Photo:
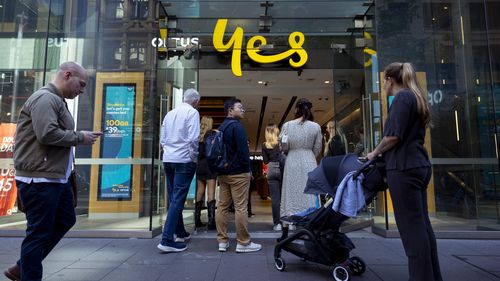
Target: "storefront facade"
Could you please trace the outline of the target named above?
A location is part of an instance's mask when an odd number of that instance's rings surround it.
[[[299,77],[308,73],[332,73],[329,108],[325,114],[317,113],[320,126],[332,119],[344,127],[346,143],[355,142],[353,123],[359,122],[364,128],[364,145],[367,152],[380,141],[390,99],[380,89],[380,76],[384,66],[394,61],[408,61],[414,64],[428,93],[433,116],[433,126],[428,132],[427,148],[432,156],[434,176],[429,187],[429,209],[435,230],[443,237],[500,237],[500,180],[498,155],[500,79],[500,20],[494,17],[493,11],[500,10],[500,1],[364,1],[216,1],[91,0],[85,1],[55,0],[35,1],[29,0],[0,1],[0,51],[1,94],[0,124],[2,136],[0,193],[1,197],[0,235],[22,235],[25,225],[23,214],[16,211],[12,160],[13,136],[20,108],[29,95],[49,81],[60,63],[68,60],[77,61],[87,68],[89,77],[85,94],[68,103],[80,130],[109,130],[95,147],[76,147],[76,166],[80,174],[78,221],[69,236],[151,237],[160,232],[166,210],[165,191],[159,144],[159,129],[163,116],[178,103],[183,89],[198,88],[202,95],[210,90],[222,92],[231,86],[202,79],[220,73],[226,77],[249,80],[253,72],[279,73],[294,71]],[[380,194],[379,198],[363,217],[373,221],[374,232],[391,236],[395,228],[389,194]],[[265,55],[289,54],[279,59]]]

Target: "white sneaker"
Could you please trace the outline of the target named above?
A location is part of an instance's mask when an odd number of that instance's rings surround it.
[[[181,252],[186,250],[187,249],[187,245],[183,243],[171,242],[167,244],[169,245],[162,245],[161,243],[157,245],[157,248],[163,252],[168,252],[166,253],[175,252]]]
[[[277,223],[279,224],[274,225],[273,228],[274,231],[282,231],[282,227],[281,224]]]
[[[225,242],[221,242],[219,243],[218,244],[218,250],[221,252],[226,252],[229,247],[229,242],[223,243]]]
[[[263,245],[251,242],[247,245],[243,245],[239,243],[237,244],[236,251],[238,253],[243,253],[254,252],[258,251],[262,249],[262,246]]]
[[[182,237],[178,237],[178,236],[174,234],[175,239],[174,240],[175,242],[182,243],[186,243],[189,239],[190,241],[191,237],[190,233],[188,233],[188,236]]]

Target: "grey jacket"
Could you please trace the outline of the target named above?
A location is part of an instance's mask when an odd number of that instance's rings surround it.
[[[14,154],[13,159],[16,172],[16,176],[30,177],[63,178],[65,177],[69,160],[71,147],[76,145],[83,140],[83,133],[74,131],[74,121],[61,94],[54,84],[50,83],[31,95],[27,100],[21,109],[16,130]]]

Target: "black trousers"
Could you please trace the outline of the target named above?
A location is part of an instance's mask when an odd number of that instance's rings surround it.
[[[272,199],[272,210],[273,224],[277,224],[280,223],[280,206],[281,200],[282,182],[282,178],[279,165],[279,162],[269,162],[268,167],[268,175],[267,177],[269,186],[271,201]]]
[[[424,167],[401,171],[397,171],[393,170],[387,171],[387,179],[393,203],[395,219],[397,224],[408,261],[410,281],[442,281],[438,257],[436,240],[434,234],[429,218],[427,204],[427,186],[430,180],[432,171],[430,167]]]
[[[75,224],[76,220],[75,212],[73,206],[73,197],[70,184],[52,183],[33,183],[28,184],[20,181],[16,181],[21,200],[25,207],[27,223],[26,236],[23,241],[21,247],[21,257],[17,264],[20,265],[21,271],[22,281],[35,281],[42,280],[43,271],[42,262],[70,228]]]

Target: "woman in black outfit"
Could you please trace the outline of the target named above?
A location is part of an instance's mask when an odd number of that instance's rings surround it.
[[[207,227],[210,231],[216,229],[215,222],[215,211],[216,203],[215,199],[216,177],[210,170],[207,163],[205,149],[204,141],[207,135],[212,129],[213,121],[211,117],[203,116],[200,122],[199,154],[196,174],[197,182],[197,187],[195,209],[195,227],[203,227],[206,225],[201,222],[201,211],[203,204],[205,189],[207,190],[207,195],[208,223]]]
[[[442,281],[438,257],[436,241],[429,218],[427,206],[427,194],[426,189],[431,177],[431,165],[424,144],[426,129],[431,120],[430,112],[426,97],[418,83],[413,66],[409,63],[396,63],[389,64],[385,70],[385,81],[384,88],[388,95],[395,95],[389,110],[389,114],[384,127],[384,136],[381,142],[372,152],[367,155],[368,159],[373,159],[378,155],[382,154],[386,163],[387,179],[392,199],[395,217],[405,251],[408,259],[410,281]]]
[[[276,125],[270,124],[266,127],[265,136],[266,141],[262,145],[262,154],[264,163],[268,165],[268,169],[267,178],[269,185],[270,194],[272,202],[272,209],[273,223],[274,225],[273,230],[277,231],[281,231],[280,214],[281,191],[282,181],[282,175],[280,169],[280,164],[279,162],[281,154],[278,143],[279,130]]]
[[[324,155],[327,156],[332,156],[345,155],[346,153],[345,147],[339,134],[338,135],[333,121],[328,121],[326,129],[328,133],[328,140],[325,141],[325,146]]]

